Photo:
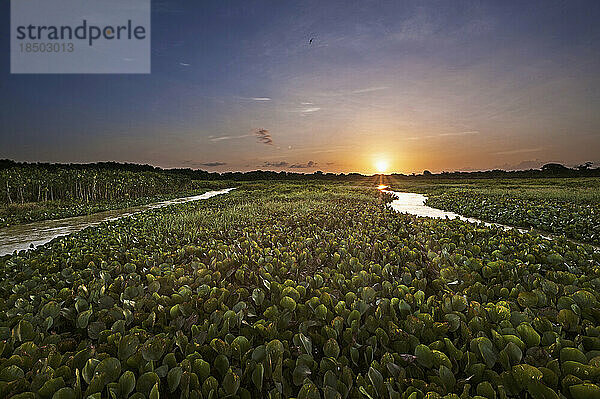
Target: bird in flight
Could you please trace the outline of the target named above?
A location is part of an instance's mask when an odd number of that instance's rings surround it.
[[[310,38],[309,43],[310,44],[312,44],[314,39],[315,38]]]

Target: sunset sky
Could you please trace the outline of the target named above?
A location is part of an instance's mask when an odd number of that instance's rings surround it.
[[[11,75],[9,68],[9,1],[1,2],[0,47],[5,60],[0,65],[0,157],[23,161],[88,162],[109,160],[146,163],[164,167],[187,167],[218,171],[267,169],[306,172],[375,172],[376,161],[386,160],[390,172],[404,172],[536,167],[552,160],[570,165],[600,159],[600,1],[241,1],[152,1],[152,73],[148,75]]]

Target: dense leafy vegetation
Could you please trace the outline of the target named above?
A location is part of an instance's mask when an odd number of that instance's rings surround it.
[[[496,196],[476,194],[469,191],[454,192],[430,196],[427,201],[427,205],[434,207],[452,211],[463,215],[475,217],[485,220],[518,227],[534,228],[555,234],[563,234],[570,238],[577,240],[596,243],[600,243],[600,203],[576,203],[572,201],[540,200],[533,200],[518,198],[513,198],[501,195]]]
[[[202,170],[182,169],[164,169],[152,166],[127,163],[104,162],[85,164],[20,163],[9,160],[0,160],[0,227],[37,221],[84,215],[102,211],[150,203],[158,200],[197,194],[199,190],[225,188],[231,186],[233,181],[265,180],[305,180],[309,179],[328,180],[345,179],[355,181],[370,179],[356,173],[347,175],[324,174],[320,171],[310,175],[295,173],[265,171],[210,173]]]
[[[132,172],[120,170],[100,169],[83,169],[63,168],[51,171],[41,167],[28,166],[30,167],[16,167],[0,170],[0,201],[5,204],[62,200],[73,200],[84,202],[103,200],[114,200],[124,198],[135,198],[156,195],[190,188],[191,179],[166,173],[148,172]]]
[[[581,246],[565,240],[550,241],[534,234],[478,226],[456,220],[435,220],[394,213],[384,203],[390,199],[373,190],[317,184],[297,185],[247,186],[205,202],[180,205],[105,224],[50,243],[43,248],[0,259],[0,396],[23,398],[135,398],[188,397],[354,398],[519,397],[580,399],[600,396],[600,254],[590,246]]]
[[[394,179],[386,181],[393,190],[424,193],[428,196],[427,205],[463,215],[501,224],[526,228],[532,228],[556,235],[564,235],[574,240],[600,244],[600,178],[555,178],[533,179],[432,179],[415,178],[417,179]]]
[[[417,178],[391,179],[385,182],[396,189],[431,194],[438,194],[451,191],[468,191],[476,194],[490,196],[501,196],[533,201],[548,201],[571,202],[580,204],[600,202],[600,178],[550,178],[536,179],[532,178],[520,179],[487,179],[457,179],[423,178]]]
[[[90,214],[101,211],[139,205],[164,199],[194,194],[207,188],[222,188],[226,183],[217,181],[196,181],[185,175],[170,173],[165,171],[116,169],[103,167],[92,167],[82,166],[78,167],[58,166],[54,167],[30,165],[25,166],[19,165],[0,169],[0,227],[29,222]]]
[[[19,204],[13,204],[4,206],[0,206],[0,228],[2,227],[44,220],[48,220],[87,215],[99,212],[116,209],[121,209],[138,206],[171,199],[197,195],[205,192],[208,190],[217,190],[225,188],[233,182],[205,181],[194,181],[191,185],[193,189],[182,191],[175,191],[169,194],[157,195],[145,197],[133,198],[124,198],[117,200],[104,200],[91,202],[69,201],[54,201]]]

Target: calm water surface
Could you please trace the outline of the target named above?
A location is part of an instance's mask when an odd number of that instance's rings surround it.
[[[391,208],[398,212],[411,214],[417,216],[423,217],[440,218],[442,219],[447,218],[453,219],[458,218],[472,223],[483,224],[487,226],[497,226],[506,229],[515,229],[521,232],[529,232],[530,230],[496,223],[485,222],[479,219],[467,217],[451,212],[426,206],[425,204],[427,197],[421,194],[406,192],[397,192],[386,190],[387,186],[380,186],[382,191],[393,195],[397,198],[389,204]],[[559,238],[546,233],[535,230],[531,230],[547,240]],[[582,245],[589,245],[597,251],[600,251],[600,247],[593,245],[566,238],[570,241]]]
[[[393,195],[398,199],[393,200],[390,204],[391,207],[398,212],[411,214],[415,216],[437,218],[449,218],[451,219],[458,218],[462,220],[474,223],[482,223],[488,226],[498,226],[509,229],[514,227],[507,226],[495,223],[490,223],[474,218],[465,217],[456,213],[430,207],[425,204],[427,197],[421,194],[406,192],[397,192],[386,190],[382,190]],[[518,229],[520,231],[526,231],[528,230]]]
[[[49,220],[20,225],[11,226],[0,229],[0,256],[10,254],[16,251],[27,249],[33,245],[35,247],[46,243],[57,237],[67,235],[101,223],[107,221],[115,220],[133,215],[140,212],[176,204],[207,199],[221,194],[225,194],[234,189],[232,188],[216,191],[210,191],[200,195],[169,200],[130,208],[113,210],[96,213],[90,215],[54,220]]]

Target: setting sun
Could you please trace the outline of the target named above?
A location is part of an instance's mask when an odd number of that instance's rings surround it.
[[[386,160],[380,159],[375,162],[376,171],[379,173],[383,173],[387,172],[388,168],[388,163]]]

